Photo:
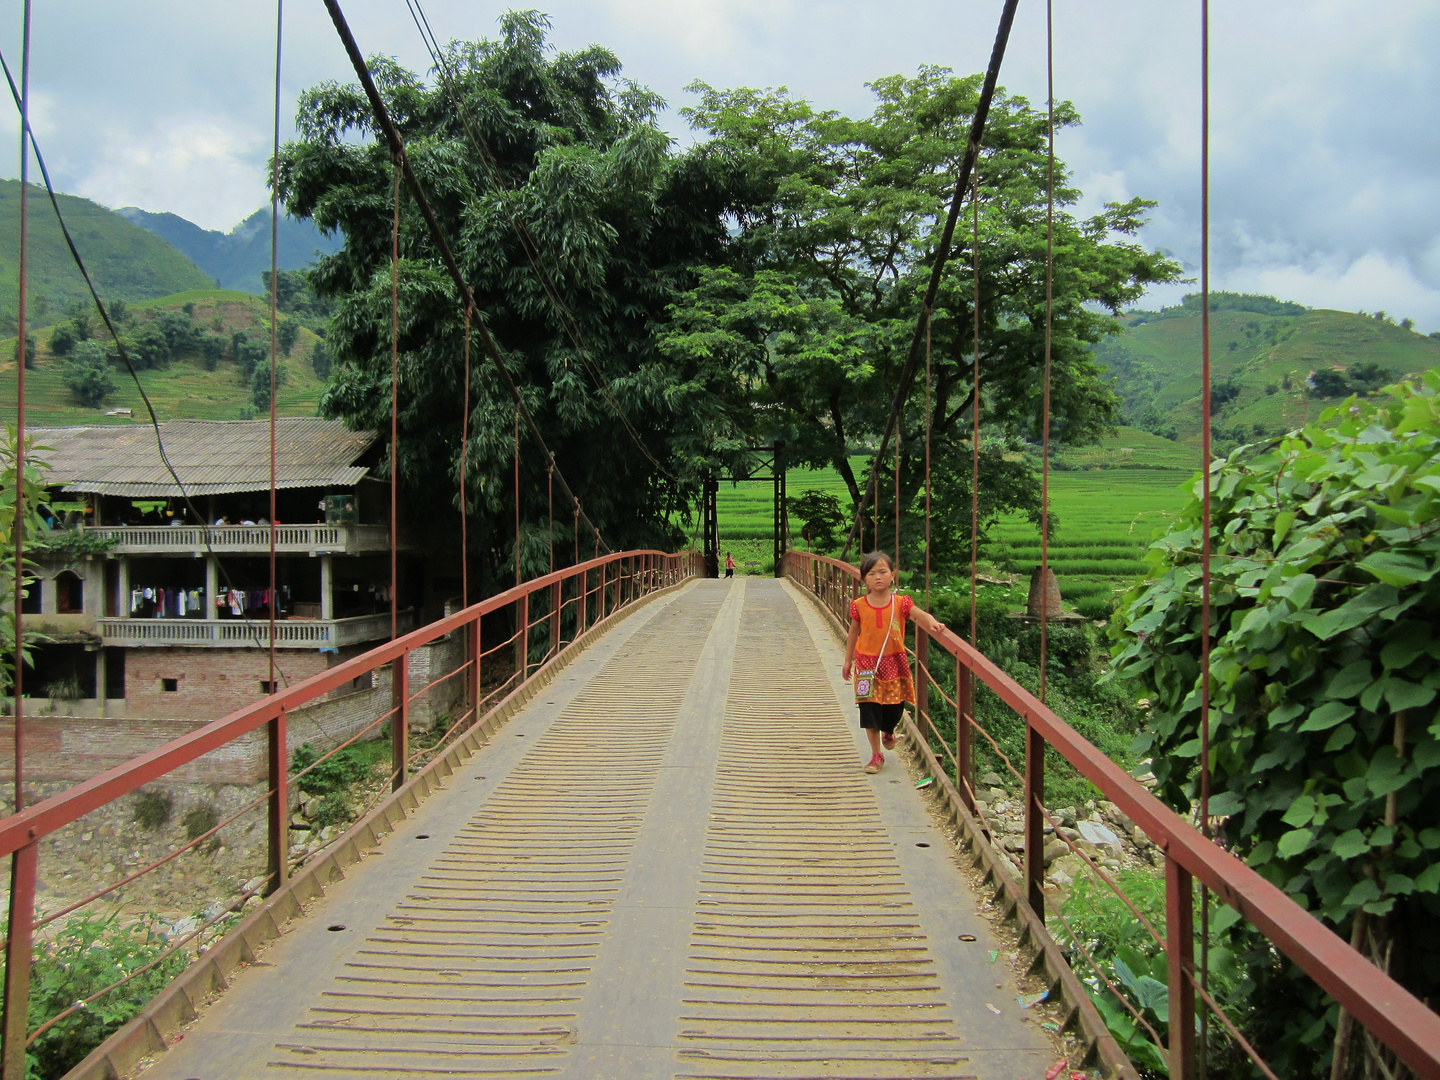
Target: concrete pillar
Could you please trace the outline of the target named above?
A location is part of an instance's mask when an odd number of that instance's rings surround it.
[[[54,578],[37,577],[32,587],[39,591],[40,608],[41,614],[52,615],[57,614],[57,585]]]
[[[333,620],[333,555],[323,553],[320,557],[321,589],[321,620]]]
[[[96,667],[95,676],[97,715],[103,719],[106,715],[106,705],[107,695],[105,653],[103,647],[95,650],[94,654]]]
[[[216,561],[213,556],[206,555],[206,587],[205,592],[206,614],[206,620],[215,620],[218,616],[216,601],[218,594],[218,574]]]
[[[127,556],[118,556],[118,617],[129,618],[131,614],[131,606],[130,595],[131,591],[129,566]]]

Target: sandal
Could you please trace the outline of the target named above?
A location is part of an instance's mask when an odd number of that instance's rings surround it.
[[[879,772],[883,766],[885,761],[883,754],[877,752],[865,767],[864,771],[868,774],[874,774]]]

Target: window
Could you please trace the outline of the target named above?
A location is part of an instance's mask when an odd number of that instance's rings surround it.
[[[277,682],[266,680],[260,680],[260,686],[262,694],[269,695],[276,693],[277,689]]]
[[[355,677],[352,681],[351,688],[356,691],[372,689],[374,685],[373,672],[367,671]]]
[[[178,692],[178,678],[161,678],[161,688],[162,692]]]
[[[82,614],[84,609],[82,579],[74,573],[68,570],[60,573],[54,580],[56,595],[56,613],[61,614]]]

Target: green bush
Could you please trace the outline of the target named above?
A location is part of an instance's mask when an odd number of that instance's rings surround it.
[[[220,822],[220,814],[217,808],[212,804],[206,802],[198,805],[185,814],[182,821],[188,841],[194,841],[214,828]]]
[[[309,795],[322,796],[344,791],[367,776],[372,755],[367,751],[367,744],[362,742],[352,744],[338,751],[298,780],[300,790]],[[322,756],[310,743],[304,743],[294,751],[290,766],[291,775],[296,775],[316,762]]]
[[[105,350],[95,342],[84,342],[74,346],[62,369],[62,380],[79,404],[89,407],[98,407],[114,392],[115,386]]]
[[[149,831],[158,830],[169,822],[173,809],[173,798],[170,793],[163,790],[141,788],[136,794],[132,804],[132,821]]]
[[[28,1024],[31,1031],[76,1003],[156,961],[169,947],[160,917],[150,912],[123,926],[118,923],[119,911],[107,916],[86,913],[69,919],[50,941],[37,943],[31,970]],[[41,1035],[27,1050],[27,1079],[59,1080],[107,1037],[140,1012],[160,990],[183,971],[190,960],[186,950],[179,950],[156,966],[72,1014]]]
[[[316,810],[314,820],[320,826],[335,826],[349,822],[353,815],[352,803],[346,791],[342,790],[335,790],[329,792],[322,797]]]

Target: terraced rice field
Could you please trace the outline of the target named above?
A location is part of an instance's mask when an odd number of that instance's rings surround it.
[[[718,507],[721,553],[731,550],[742,572],[768,573],[773,559],[773,483],[767,480],[732,484],[722,484],[719,491]],[[808,490],[818,490],[835,496],[844,508],[850,505],[849,492],[842,478],[833,470],[792,469],[787,472],[787,494],[794,499]],[[798,535],[799,522],[792,522],[792,546],[804,546]],[[852,458],[852,466],[858,475],[865,466],[865,458]]]
[[[1146,572],[1142,554],[1156,531],[1162,528],[1187,499],[1186,485],[1193,474],[1186,470],[1114,469],[1090,472],[1051,473],[1051,509],[1056,520],[1048,553],[1065,601],[1089,617],[1104,617],[1115,594]],[[1039,529],[1018,517],[996,526],[984,555],[996,565],[1028,577],[1040,560]]]

